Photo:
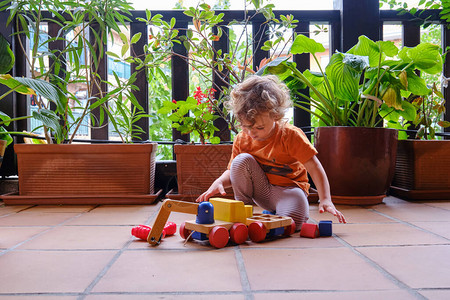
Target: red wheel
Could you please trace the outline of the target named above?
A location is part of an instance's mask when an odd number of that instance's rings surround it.
[[[248,230],[250,239],[254,242],[259,242],[265,239],[266,235],[266,229],[264,225],[260,222],[254,222],[249,225]]]
[[[286,226],[284,231],[283,236],[288,236],[292,235],[295,231],[296,227],[295,223],[292,219],[292,221],[291,225],[287,226]]]
[[[227,229],[223,227],[219,226],[216,226],[212,228],[212,229],[209,233],[209,241],[211,245],[217,248],[222,248],[226,246],[228,242],[229,238],[229,234]]]
[[[185,228],[185,222],[183,222],[180,226],[179,233],[182,238],[185,239],[190,235],[191,231]]]
[[[248,236],[248,227],[241,223],[235,223],[230,230],[230,238],[233,243],[240,244],[244,243],[247,240]]]

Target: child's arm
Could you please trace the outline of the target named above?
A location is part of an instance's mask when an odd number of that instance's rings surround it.
[[[322,213],[326,211],[332,214],[337,217],[340,223],[346,223],[346,220],[343,214],[335,208],[334,204],[332,203],[329,183],[325,171],[316,156],[313,156],[311,159],[304,163],[304,164],[314,183],[318,192],[319,198],[319,212]]]
[[[199,202],[208,201],[210,197],[211,197],[219,193],[222,195],[226,195],[225,188],[231,187],[230,172],[230,170],[226,170],[222,175],[213,182],[206,192],[205,192],[199,196],[196,200],[196,202]]]

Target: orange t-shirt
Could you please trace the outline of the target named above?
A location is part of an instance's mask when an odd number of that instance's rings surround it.
[[[230,170],[231,162],[239,153],[247,153],[252,155],[258,162],[266,174],[270,183],[274,185],[283,186],[298,186],[308,193],[309,187],[307,172],[303,164],[317,154],[316,150],[302,130],[288,123],[279,124],[277,123],[275,129],[275,133],[269,138],[263,141],[256,141],[242,131],[235,137],[231,159],[228,166]]]

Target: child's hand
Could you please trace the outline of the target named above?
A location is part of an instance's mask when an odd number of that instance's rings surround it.
[[[200,195],[196,200],[196,202],[199,202],[208,201],[210,197],[211,197],[219,193],[222,195],[226,195],[225,189],[222,183],[218,180],[216,180],[210,187],[207,191]]]
[[[341,212],[337,210],[331,200],[320,200],[319,207],[319,213],[323,213],[326,211],[337,217],[340,223],[346,223],[346,221],[345,217]]]

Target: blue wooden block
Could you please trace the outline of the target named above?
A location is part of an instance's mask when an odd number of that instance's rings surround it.
[[[280,227],[276,228],[270,229],[268,233],[267,232],[267,236],[274,236],[283,235],[285,228],[283,227]]]
[[[323,221],[319,221],[319,232],[320,236],[332,236],[332,221],[325,220]]]

